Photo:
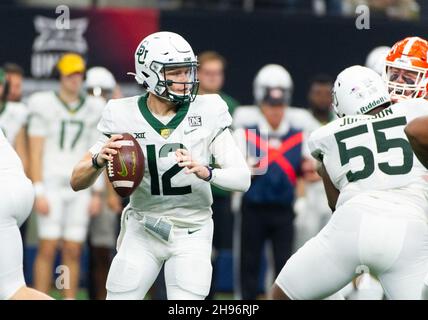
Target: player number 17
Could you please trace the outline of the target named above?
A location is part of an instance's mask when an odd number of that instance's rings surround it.
[[[73,150],[81,136],[83,131],[84,125],[83,121],[77,120],[63,120],[61,123],[60,135],[60,139],[59,143],[60,145],[60,149],[64,149],[65,147]],[[72,132],[72,134],[69,133]],[[64,142],[67,141],[67,143]]]

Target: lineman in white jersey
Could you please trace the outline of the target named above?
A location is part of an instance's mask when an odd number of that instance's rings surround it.
[[[198,86],[196,75],[197,61],[189,44],[180,35],[169,32],[159,32],[150,35],[142,41],[135,52],[136,80],[148,90],[146,95],[108,101],[98,128],[104,134],[134,133],[141,146],[146,160],[143,181],[131,196],[130,203],[123,213],[121,234],[118,240],[118,252],[112,263],[107,282],[108,299],[143,299],[156,278],[164,262],[168,299],[203,299],[208,294],[211,280],[211,254],[213,227],[211,216],[212,195],[209,183],[228,190],[246,191],[250,183],[250,172],[227,127],[232,123],[226,103],[217,95],[196,96]],[[74,169],[71,181],[72,187],[76,190],[88,187],[103,170],[104,166],[120,146],[116,141],[121,135],[114,135],[109,139],[103,137]],[[208,168],[210,156],[214,155],[221,169]]]
[[[82,86],[85,67],[84,59],[76,54],[69,53],[62,56],[59,61],[57,67],[60,77],[60,87],[58,92],[50,91],[35,93],[27,100],[30,111],[29,136],[31,148],[31,172],[36,194],[35,209],[38,224],[39,248],[34,270],[35,286],[39,291],[48,292],[51,285],[53,265],[57,247],[60,240],[64,240],[62,247],[62,263],[70,268],[70,287],[63,290],[64,297],[74,299],[78,289],[81,247],[86,238],[89,220],[88,210],[90,197],[89,190],[75,194],[70,186],[69,181],[73,166],[90,146],[91,141],[97,135],[96,126],[100,118],[104,103],[101,98],[81,95],[80,91]]]
[[[406,123],[419,116],[428,114],[428,102],[422,99],[409,100],[389,107],[390,99],[388,92],[379,75],[367,68],[356,66],[343,70],[336,80],[333,94],[335,108],[340,118],[314,132],[311,136],[309,143],[312,155],[321,162],[321,171],[330,205],[334,213],[328,224],[320,233],[305,244],[286,264],[277,279],[272,291],[273,298],[310,299],[323,298],[339,290],[361,271],[370,272],[380,280],[388,299],[420,299],[423,281],[428,265],[428,229],[426,213],[428,204],[426,197],[427,183],[424,178],[426,170],[414,155],[403,130]]]
[[[6,75],[3,69],[0,68],[0,127],[9,142],[15,149],[22,161],[25,171],[27,171],[27,156],[26,133],[25,127],[27,123],[28,115],[28,111],[25,105],[20,102],[7,101],[6,98],[7,93],[6,86]]]
[[[47,295],[32,289],[26,287],[23,271],[23,253],[22,242],[19,228],[30,214],[34,199],[34,193],[31,182],[25,175],[21,161],[16,153],[6,139],[1,129],[0,132],[0,193],[2,197],[0,205],[0,300],[11,299],[51,299]]]

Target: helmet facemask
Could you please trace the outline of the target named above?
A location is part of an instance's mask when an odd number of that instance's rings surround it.
[[[427,94],[428,69],[412,66],[398,66],[393,63],[387,62],[385,68],[384,78],[386,85],[387,83],[388,90],[392,100],[397,101],[401,101],[414,98],[425,98]],[[405,81],[402,83],[396,81],[400,77]]]
[[[150,68],[156,75],[158,79],[157,83],[154,89],[154,93],[161,98],[179,105],[186,103],[193,102],[197,94],[199,86],[199,82],[197,78],[197,62],[171,63],[162,63],[157,61],[153,61],[150,66]]]

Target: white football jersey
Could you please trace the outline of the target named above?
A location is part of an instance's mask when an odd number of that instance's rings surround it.
[[[22,103],[14,102],[7,102],[4,108],[0,113],[0,127],[11,145],[15,145],[15,140],[17,135],[22,127],[27,124],[28,116],[28,110],[26,106]]]
[[[308,142],[311,154],[324,164],[331,180],[340,193],[336,208],[356,195],[366,192],[404,188],[413,186],[412,192],[418,204],[425,205],[424,191],[427,187],[427,183],[423,178],[428,172],[415,156],[404,132],[405,125],[415,118],[421,116],[428,115],[428,101],[421,99],[412,99],[392,105],[375,115],[367,115],[349,116],[338,119],[313,132]]]
[[[210,184],[198,178],[193,174],[186,174],[183,168],[179,167],[176,161],[175,151],[179,148],[186,148],[191,154],[193,159],[204,165],[208,165],[211,157],[210,146],[218,134],[231,125],[232,120],[225,102],[216,94],[198,95],[194,101],[188,105],[181,106],[174,117],[166,124],[158,120],[149,110],[146,102],[147,96],[137,96],[109,101],[97,129],[105,135],[125,133],[132,133],[141,146],[145,159],[145,168],[143,181],[130,197],[130,205],[138,212],[142,212],[156,217],[165,216],[177,225],[185,227],[198,225],[202,225],[212,214],[211,208],[212,198]],[[93,154],[98,152],[102,144],[98,143],[90,150]]]
[[[7,140],[1,129],[0,130],[0,175],[3,176],[6,174],[10,174],[19,175],[25,176],[21,160]]]
[[[88,149],[97,135],[96,126],[101,116],[105,102],[101,98],[90,96],[82,96],[78,104],[72,108],[61,101],[57,94],[53,91],[34,93],[28,100],[28,105],[30,113],[29,126],[29,136],[40,136],[45,137],[43,153],[43,174],[44,180],[58,178],[65,179],[69,179],[74,166],[79,162],[82,156]]]

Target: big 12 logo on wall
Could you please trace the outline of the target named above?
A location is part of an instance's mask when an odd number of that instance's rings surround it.
[[[85,56],[88,50],[87,42],[83,35],[87,29],[89,22],[88,18],[80,18],[71,20],[68,15],[63,23],[58,20],[61,17],[51,18],[40,16],[34,17],[34,25],[38,35],[34,40],[31,64],[31,73],[34,78],[47,78],[51,77],[53,69],[61,55],[66,52],[74,52]]]

